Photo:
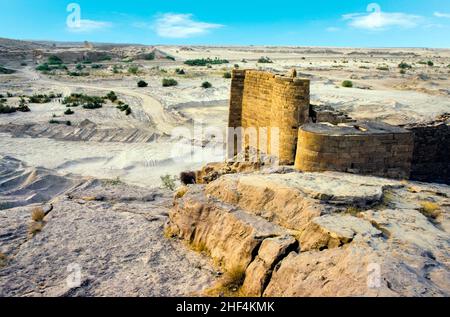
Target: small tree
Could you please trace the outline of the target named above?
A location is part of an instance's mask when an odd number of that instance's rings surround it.
[[[118,98],[114,91],[109,92],[106,96],[106,99],[108,99],[112,102],[116,102],[118,99]]]
[[[207,89],[211,88],[212,86],[212,84],[210,82],[206,81],[202,83],[202,88]]]
[[[164,175],[166,176],[161,176],[162,186],[163,188],[168,189],[172,191],[175,190],[176,184],[176,177],[168,175]]]
[[[346,88],[352,88],[353,86],[353,82],[349,80],[346,80],[342,82],[342,86]]]
[[[174,79],[168,78],[164,78],[162,81],[162,83],[163,87],[167,87],[176,86],[178,85],[178,82]]]
[[[137,84],[138,87],[140,88],[144,88],[148,86],[148,83],[142,80],[140,80]]]
[[[134,75],[138,74],[139,70],[140,69],[136,66],[132,66],[130,67],[129,67],[128,71],[129,73]]]

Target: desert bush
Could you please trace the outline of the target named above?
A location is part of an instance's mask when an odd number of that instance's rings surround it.
[[[98,109],[103,107],[102,104],[98,103],[87,103],[82,106],[85,109],[91,110]]]
[[[228,60],[224,59],[220,59],[216,57],[215,59],[208,58],[196,59],[189,60],[185,61],[185,64],[191,66],[204,66],[211,65],[228,64],[229,62]]]
[[[92,64],[92,61],[90,60],[85,60],[81,63],[86,64]]]
[[[124,104],[122,105],[118,105],[116,108],[123,112],[124,111],[126,111],[129,107],[129,105],[128,104]]]
[[[342,87],[348,88],[352,88],[353,86],[353,82],[349,80],[346,80],[342,82]]]
[[[375,69],[382,71],[389,71],[389,67],[387,66],[379,66]]]
[[[232,78],[232,74],[230,72],[226,72],[223,74],[223,78],[229,79]]]
[[[239,293],[245,279],[245,269],[238,267],[226,272],[222,278],[211,288],[205,291],[206,295],[210,296],[219,297],[236,297]]]
[[[27,63],[26,62],[22,62],[21,65],[21,66],[25,67],[23,66],[27,66]]]
[[[108,55],[104,55],[106,56],[101,56],[103,57],[99,58],[99,61],[111,61],[112,59],[112,57]]]
[[[41,104],[52,102],[51,101],[52,98],[50,96],[43,94],[36,94],[28,98],[30,103]]]
[[[434,66],[434,62],[430,60],[430,61],[427,62],[427,65],[431,67]]]
[[[172,191],[175,189],[176,185],[176,177],[169,175],[165,175],[160,177],[162,182],[162,187],[166,189],[168,189]]]
[[[42,71],[40,72],[46,71],[50,71],[51,69],[47,63],[43,63],[45,64],[38,65],[36,68],[37,71]]]
[[[80,71],[85,68],[85,66],[81,64],[77,64],[75,68]]]
[[[404,69],[400,69],[400,74],[404,75],[405,73],[406,75],[406,70]]]
[[[4,67],[0,66],[0,74],[11,74],[15,73],[15,71],[10,69],[8,69]]]
[[[184,69],[180,69],[178,68],[175,70],[176,74],[181,75],[185,75],[185,73]]]
[[[1,251],[0,253],[0,268],[5,267],[8,261],[8,257],[4,254]]]
[[[180,175],[180,180],[183,185],[197,184],[196,183],[196,173],[192,171],[188,171],[186,172],[182,172]]]
[[[43,221],[43,220],[46,215],[44,211],[41,207],[36,207],[32,209],[32,212],[31,217],[33,221],[38,222]]]
[[[65,110],[64,114],[67,115],[73,115],[74,113],[74,111],[72,109],[68,108],[69,109]]]
[[[129,106],[125,111],[125,115],[127,116],[131,114],[132,112],[131,108]]]
[[[166,56],[167,61],[168,60],[175,61],[176,60],[175,57],[171,56]]]
[[[137,85],[139,88],[143,88],[148,87],[148,83],[142,80],[140,80],[137,84]]]
[[[146,54],[144,57],[145,60],[149,60],[150,61],[155,59],[155,53],[153,52]]]
[[[107,99],[111,101],[111,102],[115,102],[119,99],[118,98],[114,91],[110,91],[105,97]]]
[[[424,215],[430,218],[435,219],[441,214],[441,211],[439,205],[435,203],[427,201],[424,201],[420,203],[421,207],[420,212]]]
[[[402,62],[397,66],[400,68],[404,70],[407,69],[411,69],[412,67],[411,65],[404,62]]]
[[[7,105],[5,105],[2,103],[0,103],[0,114],[7,114],[16,112],[16,108],[15,107],[11,107]]]
[[[130,68],[129,66],[128,72],[131,74],[135,75],[139,73],[139,67],[137,66],[131,66]]]
[[[42,231],[44,226],[45,225],[41,222],[32,222],[29,226],[29,234],[33,236]]]
[[[47,62],[50,65],[59,65],[63,64],[63,63],[62,59],[55,55],[51,55],[53,56],[49,56]]]
[[[202,83],[201,87],[205,89],[207,89],[212,88],[212,84],[210,82],[206,81]]]
[[[268,57],[261,57],[258,59],[258,63],[273,63],[273,61]]]
[[[178,84],[178,82],[174,79],[168,78],[164,78],[162,81],[162,86],[165,87],[177,86]]]
[[[29,112],[31,111],[26,102],[24,98],[22,96],[19,103],[19,106],[17,107],[17,111],[24,112]]]
[[[103,68],[103,65],[101,64],[95,64],[91,65],[91,68],[94,69],[99,69]]]

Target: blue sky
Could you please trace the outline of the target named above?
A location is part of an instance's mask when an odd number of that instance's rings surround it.
[[[110,42],[119,43],[168,44],[255,45],[331,46],[362,47],[431,47],[450,48],[450,0],[380,0],[375,2],[358,0],[308,0],[260,1],[230,0],[226,1],[206,0],[126,0],[0,0],[0,37],[41,40]],[[72,3],[76,4],[68,12],[68,5]]]

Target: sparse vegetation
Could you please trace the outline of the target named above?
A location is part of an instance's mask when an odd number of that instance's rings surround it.
[[[24,98],[22,96],[19,103],[19,106],[17,107],[17,111],[24,112],[29,112],[31,111],[26,102]]]
[[[203,87],[201,88],[207,89],[212,88],[212,84],[210,82],[206,81],[204,82],[203,82],[201,86]]]
[[[223,74],[223,78],[228,79],[232,78],[232,74],[230,72],[226,72]]]
[[[125,112],[125,116],[126,114],[127,116],[131,114],[132,112],[132,111],[128,104],[121,104],[120,106],[119,104],[116,108],[123,112]]]
[[[67,115],[73,115],[74,113],[74,111],[72,109],[68,108],[69,109],[65,110],[64,114]]]
[[[172,191],[174,191],[176,186],[176,182],[177,178],[173,176],[169,175],[165,175],[160,177],[162,182],[162,188],[168,189]]]
[[[205,291],[206,295],[210,296],[229,297],[235,297],[240,295],[239,292],[244,282],[245,278],[245,269],[239,267],[232,269],[225,273],[223,277],[217,282],[215,286]]]
[[[212,65],[227,64],[230,62],[229,61],[224,59],[220,59],[216,57],[215,59],[206,58],[198,59],[194,59],[185,61],[185,64],[191,66],[203,66]]]
[[[55,55],[53,55],[48,57],[47,62],[50,65],[59,65],[63,64],[63,63],[62,59]]]
[[[139,88],[143,88],[148,87],[148,83],[142,80],[140,80],[137,84],[137,85]]]
[[[16,108],[15,107],[11,107],[7,105],[4,105],[4,103],[0,103],[0,114],[7,114],[16,112]]]
[[[32,212],[31,217],[33,221],[38,222],[43,221],[43,220],[46,215],[44,211],[41,207],[36,207],[32,209]]]
[[[434,219],[438,218],[441,214],[441,211],[439,205],[433,202],[425,201],[424,201],[420,203],[421,207],[420,212],[424,215],[429,218]]]
[[[101,64],[92,64],[91,67],[93,69],[102,69],[103,67],[103,65]]]
[[[168,60],[175,61],[176,59],[172,56],[166,56],[167,61]]]
[[[348,88],[352,88],[353,86],[353,82],[349,80],[346,80],[342,82],[342,87]]]
[[[262,57],[258,59],[258,63],[273,63],[273,61],[268,57]]]
[[[69,96],[64,98],[65,99],[61,102],[65,105],[69,107],[72,106],[76,106],[81,105],[86,109],[94,109],[101,108],[104,102],[104,99],[100,97],[94,96],[90,96],[83,94],[73,93]]]
[[[431,67],[434,66],[434,62],[430,60],[430,61],[427,62],[427,65]]]
[[[397,66],[400,68],[404,70],[407,69],[411,69],[412,67],[411,65],[406,63],[407,62],[402,62]]]
[[[64,124],[68,126],[71,126],[72,125],[71,121],[61,121],[53,119],[52,119],[48,122],[51,124]]]
[[[175,70],[176,74],[181,75],[185,75],[185,73],[184,69],[180,69],[178,68]]]
[[[15,73],[15,71],[10,69],[8,69],[2,66],[0,66],[0,74],[11,74]]]
[[[137,75],[139,72],[139,67],[137,66],[131,66],[130,68],[129,66],[128,72],[133,75]]]
[[[30,103],[39,104],[43,104],[51,102],[52,98],[50,96],[43,94],[37,94],[30,97],[29,96],[29,101]]]
[[[114,91],[110,91],[105,97],[105,99],[107,99],[114,103],[115,102],[119,99],[118,98]]]
[[[162,86],[165,87],[177,86],[178,84],[178,83],[175,79],[169,78],[164,78],[162,81]]]
[[[388,66],[379,66],[375,69],[382,71],[389,71],[390,70]]]
[[[36,234],[41,232],[44,226],[45,225],[41,222],[32,222],[29,226],[29,234],[32,236],[36,235]]]
[[[146,54],[144,57],[145,60],[151,61],[155,59],[155,53],[153,52]]]

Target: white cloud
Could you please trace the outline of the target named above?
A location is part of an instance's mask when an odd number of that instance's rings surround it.
[[[156,20],[154,27],[158,36],[168,38],[187,38],[204,34],[208,33],[210,30],[222,27],[224,25],[202,22],[193,20],[192,14],[183,14],[167,13],[159,16]]]
[[[340,28],[336,27],[330,27],[326,28],[326,31],[329,32],[336,32],[340,31]]]
[[[68,25],[68,29],[70,32],[77,33],[82,33],[96,31],[103,29],[108,28],[112,26],[112,23],[108,22],[101,21],[97,21],[84,19],[80,19],[78,23],[72,25]]]
[[[434,12],[434,16],[441,18],[450,18],[450,13]]]
[[[361,29],[372,30],[384,30],[392,27],[396,27],[411,28],[416,27],[422,19],[420,16],[397,12],[382,12],[380,6],[376,4],[370,4],[367,8],[368,13],[355,13],[347,14],[342,16],[343,19],[349,21],[348,24],[352,27]]]

